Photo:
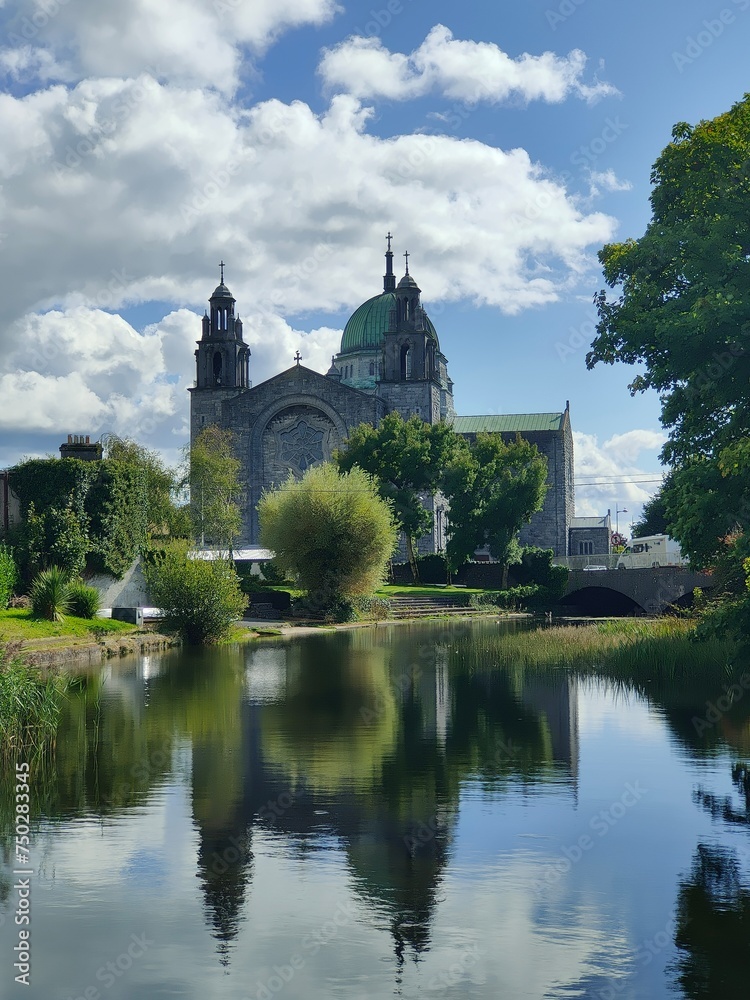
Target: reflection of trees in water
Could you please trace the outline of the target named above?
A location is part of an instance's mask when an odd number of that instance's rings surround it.
[[[287,849],[304,852],[323,828],[338,837],[347,856],[356,889],[391,932],[398,964],[429,947],[431,925],[451,847],[462,783],[477,779],[504,785],[516,780],[532,786],[554,764],[570,765],[569,754],[559,758],[558,745],[574,743],[567,732],[556,743],[549,713],[559,701],[562,719],[569,719],[570,690],[567,674],[548,675],[532,690],[528,670],[497,670],[481,643],[463,634],[447,641],[409,637],[406,628],[389,643],[367,630],[274,647],[286,649],[278,698],[249,705],[244,671],[253,654],[224,648],[196,655],[188,651],[158,660],[148,677],[133,665],[117,664],[106,682],[90,676],[67,703],[54,764],[44,788],[44,815],[114,814],[142,804],[169,773],[175,746],[189,740],[192,758],[192,809],[200,837],[196,864],[206,920],[224,964],[239,929],[253,871],[252,825],[262,823],[288,839]],[[264,804],[292,791],[293,801],[271,820],[262,818]]]
[[[690,877],[681,883],[678,895],[675,943],[680,952],[675,971],[677,981],[689,1000],[739,1000],[747,997],[750,967],[750,889],[742,882],[737,857],[732,851],[701,844],[697,850]]]
[[[699,843],[690,876],[682,882],[678,891],[675,943],[681,953],[674,970],[676,979],[688,1000],[732,1000],[747,997],[750,979],[750,886],[743,874],[737,850]],[[745,826],[750,833],[750,770],[744,761],[732,765],[732,781],[744,803],[738,808],[730,795],[717,796],[700,787],[693,792],[693,800],[717,821],[736,827]]]
[[[694,801],[708,811],[714,819],[722,820],[727,823],[735,825],[743,825],[750,828],[750,770],[747,764],[739,762],[732,766],[732,780],[744,802],[744,808],[736,809],[731,796],[719,797],[707,792],[700,786],[693,794]]]
[[[198,875],[204,896],[204,909],[207,923],[217,943],[217,949],[222,965],[229,965],[229,944],[237,937],[246,890],[252,879],[252,858],[250,834],[239,829],[237,836],[227,833],[211,834],[202,830],[197,861]]]

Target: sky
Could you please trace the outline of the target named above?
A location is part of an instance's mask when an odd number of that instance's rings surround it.
[[[616,513],[625,530],[658,485],[663,432],[656,394],[629,395],[634,368],[584,365],[597,322],[592,297],[604,285],[596,253],[606,243],[641,236],[649,220],[650,169],[678,122],[711,118],[729,109],[747,91],[750,0],[523,0],[367,0],[0,0],[0,467],[56,451],[68,433],[132,437],[175,463],[188,439],[188,396],[201,317],[223,261],[251,351],[251,378],[256,385],[290,366],[297,349],[308,367],[325,372],[350,312],[382,288],[386,232],[393,232],[398,275],[406,251],[455,383],[457,413],[476,414],[560,411],[569,399],[575,441],[577,514]]]

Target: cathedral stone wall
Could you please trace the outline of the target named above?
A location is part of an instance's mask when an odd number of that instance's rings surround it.
[[[381,382],[379,388],[379,395],[386,405],[388,412],[399,412],[405,420],[414,414],[420,416],[422,420],[430,424],[439,422],[441,418],[441,391],[439,386],[433,382],[415,380],[395,383]]]
[[[467,427],[486,426],[491,417],[455,418],[453,387],[435,329],[421,305],[419,285],[407,272],[396,286],[389,238],[383,293],[364,302],[345,325],[341,349],[326,377],[299,363],[253,388],[249,382],[249,348],[242,338],[242,324],[234,309],[236,301],[222,279],[209,301],[211,307],[202,320],[202,336],[196,352],[196,385],[191,391],[191,441],[208,425],[216,424],[234,434],[244,489],[242,542],[259,544],[257,505],[263,490],[274,489],[291,473],[300,478],[310,466],[329,460],[355,427],[364,422],[376,427],[388,412],[397,412],[407,419],[413,414],[430,424],[458,419],[470,421]],[[523,432],[523,436],[547,455],[549,489],[543,508],[521,532],[522,543],[553,549],[558,556],[567,554],[568,530],[574,514],[573,446],[568,409],[562,414],[530,415],[550,418],[546,424],[522,419],[519,425],[555,428]],[[445,499],[439,495],[423,501],[434,516],[433,531],[418,542],[420,554],[444,550],[449,515]],[[510,441],[516,436],[505,429],[515,424],[510,418],[492,430]]]
[[[300,478],[309,467],[331,459],[335,450],[342,446],[350,430],[363,422],[377,424],[385,412],[381,401],[372,395],[356,391],[303,366],[298,365],[264,383],[222,403],[220,424],[234,433],[238,458],[241,463],[240,476],[248,489],[243,514],[243,539],[250,544],[259,543],[259,527],[256,507],[263,490],[271,489],[287,478],[289,471]]]
[[[573,445],[569,418],[566,412],[564,426],[560,431],[549,432],[525,433],[521,436],[536,446],[548,459],[548,481],[549,486],[543,507],[520,532],[521,544],[553,549],[556,555],[566,555],[568,542],[568,530],[574,514]]]

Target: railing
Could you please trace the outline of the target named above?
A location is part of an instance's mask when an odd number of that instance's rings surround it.
[[[553,558],[552,563],[556,565],[564,566],[571,570],[582,570],[589,566],[600,566],[609,569],[616,569],[620,554],[615,553],[611,554],[594,554],[588,555],[566,556],[557,557]]]

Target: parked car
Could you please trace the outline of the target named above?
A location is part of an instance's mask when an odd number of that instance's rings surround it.
[[[591,564],[583,567],[583,571],[607,571],[608,567],[604,565]]]

